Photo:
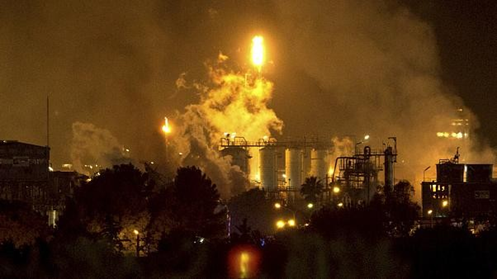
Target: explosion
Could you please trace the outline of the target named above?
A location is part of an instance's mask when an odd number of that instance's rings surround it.
[[[272,96],[274,84],[260,75],[254,75],[251,71],[239,72],[229,69],[227,65],[228,57],[220,53],[215,65],[208,66],[209,74],[209,81],[204,83],[197,83],[193,86],[199,91],[200,103],[187,106],[184,113],[178,117],[179,127],[178,136],[172,139],[174,146],[185,155],[180,160],[179,165],[196,165],[202,168],[217,185],[221,195],[225,197],[245,190],[249,184],[249,178],[242,172],[238,166],[231,166],[230,159],[222,157],[217,150],[218,142],[225,133],[236,133],[244,136],[247,141],[256,141],[275,132],[281,132],[283,124],[272,109],[267,106]],[[257,35],[253,40],[252,54],[254,63],[260,73],[264,58],[263,38]],[[253,151],[251,162],[256,164],[258,153]]]

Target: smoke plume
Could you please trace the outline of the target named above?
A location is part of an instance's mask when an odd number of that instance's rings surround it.
[[[100,168],[107,168],[117,164],[130,163],[131,161],[128,154],[130,151],[125,149],[111,133],[107,130],[96,127],[90,123],[85,123],[77,122],[73,124],[73,138],[71,144],[71,157],[74,170],[89,175],[88,171],[84,167],[85,164],[94,165],[98,165],[97,170]]]
[[[396,136],[399,144],[399,159],[397,177],[402,176],[414,180],[426,166],[436,164],[439,158],[453,157],[457,147],[461,147],[462,156],[467,161],[493,161],[493,154],[489,149],[481,146],[474,132],[478,125],[477,119],[458,97],[450,92],[439,76],[440,68],[436,38],[431,27],[417,18],[405,8],[391,1],[359,1],[337,0],[333,1],[276,1],[284,31],[293,47],[288,55],[295,58],[295,63],[300,65],[306,76],[316,82],[319,88],[308,95],[309,99],[318,98],[321,104],[315,109],[323,111],[322,126],[340,133],[361,136],[367,134],[377,138],[385,139],[390,136]],[[462,127],[453,127],[453,118],[461,118],[456,114],[459,108],[463,109],[465,116],[471,123],[466,141],[450,138],[437,139],[437,132],[447,132],[451,135]]]
[[[185,108],[185,112],[177,119],[181,125],[178,137],[174,139],[175,145],[186,157],[182,164],[192,164],[199,165],[211,178],[218,186],[222,195],[226,196],[238,193],[249,185],[249,178],[242,172],[238,166],[231,166],[229,156],[223,158],[218,151],[220,140],[227,133],[232,135],[237,134],[244,137],[248,141],[255,141],[265,136],[271,136],[272,132],[280,132],[283,125],[282,121],[277,117],[274,111],[267,106],[273,91],[273,84],[255,72],[249,71],[247,73],[235,72],[227,66],[227,56],[220,54],[216,64],[208,67],[209,79],[206,83],[197,83],[194,87],[199,90],[200,100],[199,104],[190,105]],[[180,80],[184,80],[184,75],[180,75]],[[252,156],[253,163],[258,161]],[[177,82],[184,87],[184,82]]]
[[[285,122],[284,136],[300,137],[309,134],[332,136],[355,135],[359,138],[365,134],[371,135],[371,144],[393,136],[397,137],[399,154],[396,177],[409,179],[417,187],[423,169],[443,158],[451,157],[459,145],[462,159],[475,162],[493,162],[493,153],[476,138],[477,118],[456,94],[461,93],[441,79],[440,48],[433,27],[415,15],[402,3],[415,1],[381,0],[377,1],[323,0],[222,1],[200,0],[184,1],[162,0],[130,1],[93,0],[81,1],[30,0],[7,1],[1,1],[0,17],[0,103],[5,104],[0,113],[0,138],[20,140],[36,144],[45,144],[45,99],[50,94],[51,159],[55,166],[65,163],[71,155],[72,124],[81,121],[110,129],[117,138],[129,144],[139,160],[159,162],[164,153],[164,141],[159,128],[165,116],[172,118],[175,111],[186,112],[178,118],[181,137],[170,136],[179,149],[198,155],[183,157],[184,163],[199,156],[211,159],[204,167],[212,166],[213,179],[226,186],[234,180],[227,163],[211,150],[224,132],[233,132],[252,140],[269,134],[270,129],[281,130],[281,122],[274,120],[276,116]],[[231,58],[233,69],[246,68],[250,40],[255,33],[263,35],[268,46],[268,61],[273,61],[264,75],[275,84],[256,79],[250,90],[244,89],[245,75],[216,66],[209,73],[211,80],[208,84],[191,82],[206,79],[202,62],[221,51]],[[467,139],[437,138],[439,132],[453,133],[452,118],[458,118],[457,108],[462,108],[470,122]],[[271,109],[257,107],[271,99]]]

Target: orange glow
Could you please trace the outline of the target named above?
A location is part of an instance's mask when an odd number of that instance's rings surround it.
[[[165,123],[162,127],[162,131],[166,134],[172,133],[171,132],[170,126],[168,120],[168,119],[169,118],[165,117]]]
[[[250,245],[244,245],[235,247],[230,251],[228,255],[228,259],[229,265],[228,264],[230,278],[256,278],[258,274],[260,262],[260,254],[259,250],[255,247]]]

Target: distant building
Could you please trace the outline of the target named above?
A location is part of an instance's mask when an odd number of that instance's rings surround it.
[[[54,225],[59,212],[64,208],[66,198],[73,196],[75,188],[79,187],[88,177],[73,171],[66,172],[56,171],[52,171],[49,164],[50,152],[49,147],[36,145],[14,141],[1,140],[0,143],[0,199],[12,201],[20,201],[28,203],[37,211],[48,215],[50,225]]]
[[[0,142],[0,198],[7,200],[17,200],[29,202],[34,204],[43,203],[46,198],[46,192],[49,182],[49,148],[20,142],[4,140]]]
[[[437,166],[437,180],[429,182],[422,182],[422,193],[423,217],[459,217],[470,218],[484,217],[497,212],[497,184],[492,176],[493,168],[493,164],[462,164],[449,160],[441,160]]]
[[[450,125],[448,125],[444,131],[440,131],[436,134],[438,138],[443,138],[457,140],[468,140],[470,136],[470,122],[468,114],[462,108],[458,108],[454,115],[454,116],[451,120]]]

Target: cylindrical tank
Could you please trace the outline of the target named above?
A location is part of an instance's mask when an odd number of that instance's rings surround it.
[[[288,148],[285,152],[285,168],[287,183],[286,185],[291,188],[299,188],[302,184],[303,178],[302,171],[303,173],[302,154],[302,150],[297,148]]]
[[[311,166],[310,175],[313,176],[317,177],[319,179],[324,181],[326,177],[328,169],[327,152],[327,150],[323,149],[312,149],[311,152],[311,160],[310,164]]]
[[[259,169],[260,167],[260,174],[261,186],[268,191],[272,191],[277,189],[277,161],[276,152],[274,148],[268,147],[264,147],[259,150],[260,160]]]
[[[223,157],[226,156],[231,156],[231,165],[234,165],[239,166],[242,171],[246,174],[250,173],[249,163],[249,159],[250,157],[247,150],[240,147],[229,147],[222,150],[221,153]]]

